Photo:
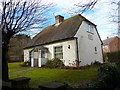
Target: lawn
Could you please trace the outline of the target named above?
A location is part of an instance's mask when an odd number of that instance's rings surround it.
[[[40,85],[48,82],[54,81],[57,80],[55,81],[65,82],[73,86],[74,86],[78,83],[82,81],[87,80],[94,78],[97,74],[98,73],[97,68],[98,67],[90,67],[89,69],[81,70],[74,70],[58,69],[46,69],[38,68],[34,68],[31,70],[26,71],[18,73],[15,73],[9,74],[10,79],[16,78],[19,77],[27,77],[31,78],[30,85],[30,87],[35,88],[36,88]],[[16,68],[18,68],[19,65],[20,69],[22,69],[24,68],[22,67],[21,66],[20,68],[19,63],[10,63],[9,66],[9,71],[13,71],[20,70]]]
[[[8,64],[9,70],[8,68],[9,72],[13,72],[21,70],[28,69],[25,67],[21,67],[21,64],[23,64],[23,62],[19,62],[15,63],[10,63]]]

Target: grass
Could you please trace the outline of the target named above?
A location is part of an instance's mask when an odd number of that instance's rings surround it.
[[[13,72],[26,69],[26,67],[21,67],[21,64],[23,64],[23,62],[18,62],[16,63],[9,63],[8,65],[9,69],[8,70],[9,72]]]
[[[38,68],[34,68],[31,70],[18,73],[9,74],[10,79],[20,77],[27,77],[31,78],[30,85],[30,87],[35,88],[39,87],[38,86],[48,82],[55,81],[65,82],[73,86],[74,86],[78,83],[82,81],[87,80],[94,78],[97,75],[98,71],[97,73],[97,68],[95,67],[90,67],[89,69],[83,70],[74,70],[58,69],[46,69]],[[9,66],[10,71],[14,71],[16,67],[20,66],[19,65],[19,63],[13,63],[13,66],[12,63],[10,63]],[[20,68],[22,69],[21,66]]]

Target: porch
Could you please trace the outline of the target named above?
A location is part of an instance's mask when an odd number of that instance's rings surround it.
[[[31,63],[31,67],[40,67],[46,63],[48,59],[48,48],[42,47],[43,46],[39,47],[36,47],[30,51],[30,55],[29,53]]]

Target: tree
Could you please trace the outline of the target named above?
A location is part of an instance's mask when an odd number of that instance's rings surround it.
[[[6,1],[1,2],[1,6],[2,6],[0,17],[1,16],[0,20],[0,24],[1,24],[0,28],[2,31],[2,80],[7,81],[9,80],[8,75],[8,51],[10,38],[14,35],[18,33],[23,31],[27,31],[34,28],[38,28],[39,26],[39,28],[44,25],[45,25],[46,21],[47,21],[47,17],[45,16],[45,12],[51,8],[53,6],[52,3],[46,4],[42,4],[42,2],[41,1],[37,2],[33,0],[32,2],[32,0],[28,2],[29,1],[23,1],[21,0],[17,1],[9,0],[8,2]]]
[[[72,15],[78,14],[82,14],[89,10],[93,9],[96,4],[98,1],[99,0],[90,0],[86,2],[85,0],[85,2],[82,0],[81,1],[73,6],[75,7],[71,9],[67,12]]]

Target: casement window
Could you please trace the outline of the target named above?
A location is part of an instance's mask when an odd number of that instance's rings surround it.
[[[45,58],[45,51],[41,51],[41,58]]]
[[[38,57],[38,52],[34,52],[34,58],[37,59]]]
[[[93,25],[89,24],[88,25],[88,32],[94,33],[92,32],[94,32],[93,29]]]
[[[97,47],[95,47],[95,54],[97,54]]]
[[[61,46],[57,46],[59,47],[54,47],[54,57],[56,58],[63,59],[63,47]]]
[[[93,40],[93,35],[89,34],[88,35],[88,39]]]

